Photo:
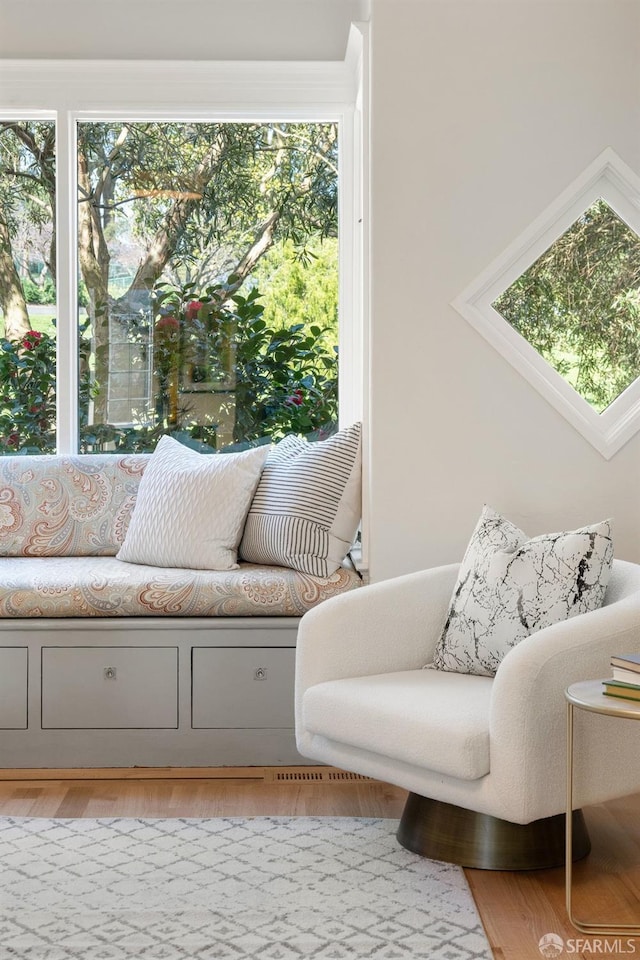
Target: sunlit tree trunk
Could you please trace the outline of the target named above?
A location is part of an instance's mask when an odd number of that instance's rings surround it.
[[[92,343],[94,358],[94,397],[93,424],[107,423],[108,380],[109,372],[109,306],[108,289],[109,253],[92,199],[86,158],[81,149],[78,154],[78,181],[81,198],[78,207],[78,253],[81,272],[89,293],[89,313],[92,320]]]
[[[11,241],[7,223],[0,209],[0,306],[4,315],[5,331],[4,335],[7,339],[14,340],[20,339],[30,330],[30,323],[27,308],[20,281],[13,259]]]

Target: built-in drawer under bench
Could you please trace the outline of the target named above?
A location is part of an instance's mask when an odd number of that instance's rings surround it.
[[[296,752],[293,717],[295,649],[298,618],[158,618],[142,617],[110,619],[29,619],[0,621],[0,767],[22,768],[55,767],[285,765],[307,762]]]

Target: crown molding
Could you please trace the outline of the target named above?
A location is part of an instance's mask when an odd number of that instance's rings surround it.
[[[287,115],[294,113],[297,106],[325,105],[329,108],[354,101],[357,72],[350,56],[341,61],[251,61],[67,60],[0,60],[0,96],[3,109],[52,110],[70,108],[79,111],[97,109],[117,110],[179,107],[183,116],[185,105],[192,112],[231,109],[251,104],[258,114],[262,105],[272,110],[280,104]]]

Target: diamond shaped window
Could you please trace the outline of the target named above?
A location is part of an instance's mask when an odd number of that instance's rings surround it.
[[[598,413],[602,413],[640,375],[640,238],[603,199],[599,197],[492,305],[538,352]]]
[[[611,149],[607,149],[530,227],[453,302],[453,306],[606,458],[613,456],[640,428],[640,179]]]

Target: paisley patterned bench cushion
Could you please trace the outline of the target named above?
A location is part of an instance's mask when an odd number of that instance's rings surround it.
[[[97,454],[78,456],[16,456],[0,458],[0,556],[45,557],[114,556],[122,546],[135,502],[139,481],[150,458],[148,454],[122,456]]]
[[[200,617],[213,616],[300,616],[323,600],[359,586],[361,581],[354,571],[341,567],[328,578],[320,578],[282,567],[241,564],[238,570],[220,572],[147,566],[124,562],[110,556],[92,558],[78,557],[5,557],[0,560],[0,618],[168,616]]]

